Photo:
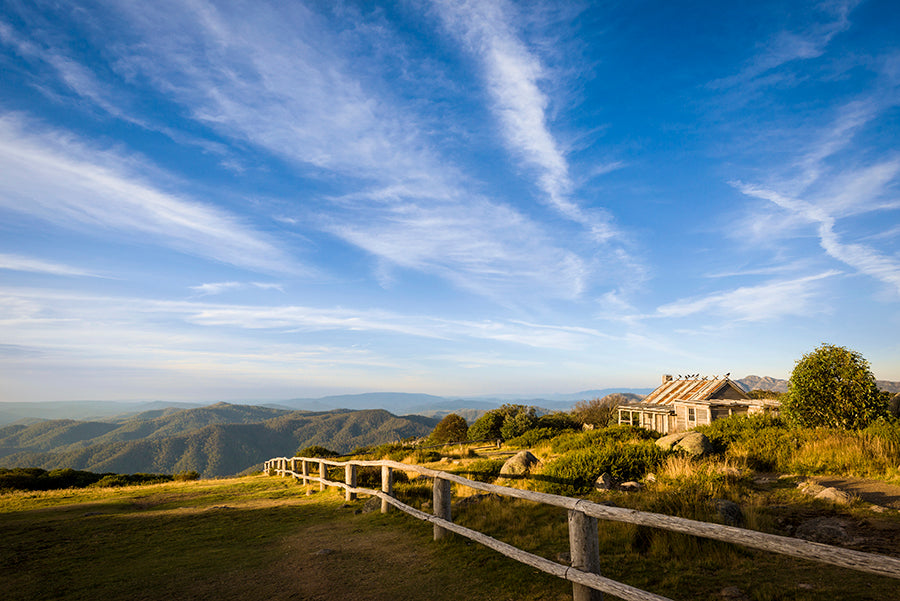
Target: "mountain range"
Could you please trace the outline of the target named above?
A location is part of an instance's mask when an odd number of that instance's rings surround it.
[[[71,468],[99,472],[132,473],[174,473],[193,470],[205,477],[227,476],[259,468],[265,460],[277,456],[291,455],[299,448],[312,445],[321,445],[338,452],[346,452],[358,447],[379,444],[405,438],[427,436],[439,420],[422,416],[398,417],[382,409],[351,411],[308,412],[220,403],[206,407],[187,409],[160,409],[125,418],[101,421],[51,420],[0,426],[0,467],[39,467],[45,469]]]

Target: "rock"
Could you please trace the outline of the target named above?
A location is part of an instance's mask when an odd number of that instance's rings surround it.
[[[749,601],[749,599],[746,595],[743,590],[738,587],[734,586],[724,587],[720,592],[720,597],[724,599],[738,601]]]
[[[335,552],[334,550],[326,548],[323,548],[313,553],[313,555],[323,556],[326,555],[334,554]]]
[[[717,514],[724,524],[737,527],[743,525],[744,521],[744,516],[739,506],[735,503],[731,501],[723,499],[716,499],[715,504]]]
[[[824,500],[831,501],[835,503],[844,505],[851,504],[856,498],[852,495],[839,489],[833,487],[824,488],[813,496],[814,498]]]
[[[822,486],[810,481],[801,481],[797,486],[799,490],[805,494],[812,496],[815,496],[826,488]]]
[[[363,514],[370,513],[381,510],[381,499],[377,497],[370,497],[364,504],[361,511]]]
[[[605,472],[598,477],[594,484],[594,488],[598,490],[612,490],[614,486],[611,476]]]
[[[797,538],[828,544],[837,544],[846,542],[851,538],[847,532],[845,523],[841,520],[829,517],[817,517],[803,522],[796,530],[794,534]]]
[[[681,450],[693,456],[701,456],[706,455],[712,452],[712,446],[709,440],[704,434],[697,432],[687,432],[684,437],[675,444],[673,448],[676,450]]]
[[[530,451],[524,450],[519,452],[505,462],[500,471],[500,476],[523,475],[529,473],[533,467],[541,466],[541,462]]]
[[[657,481],[657,477],[652,473],[647,473],[644,478],[643,480],[647,483],[654,483]]]
[[[655,444],[662,449],[666,451],[672,451],[676,443],[677,443],[685,436],[686,432],[676,433],[667,435],[660,438],[656,440]]]
[[[688,431],[664,436],[658,439],[655,444],[662,449],[668,451],[677,450],[681,450],[691,455],[698,456],[709,454],[712,450],[712,446],[708,438],[703,434],[698,432]]]
[[[619,485],[619,489],[623,491],[630,492],[635,492],[639,491],[644,487],[641,483],[634,481],[623,482],[623,483]]]

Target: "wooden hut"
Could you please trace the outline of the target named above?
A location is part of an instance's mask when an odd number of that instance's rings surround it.
[[[618,410],[618,423],[642,427],[666,434],[688,430],[700,425],[708,424],[715,420],[732,415],[744,415],[777,410],[779,402],[769,399],[753,399],[738,385],[727,377],[700,377],[692,376],[675,378],[664,374],[662,384],[639,403],[620,406]]]

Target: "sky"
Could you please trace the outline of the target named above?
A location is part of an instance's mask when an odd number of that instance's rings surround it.
[[[796,360],[825,342],[861,352],[878,379],[900,380],[900,7],[894,1],[614,2],[410,1],[378,2],[0,1],[0,400],[268,400],[375,391],[420,392],[448,396],[564,393],[611,387],[654,387],[664,373],[788,378]]]

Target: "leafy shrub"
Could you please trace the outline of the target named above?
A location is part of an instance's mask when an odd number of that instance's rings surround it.
[[[200,479],[200,475],[197,471],[191,470],[189,471],[184,471],[174,474],[173,479],[176,481],[191,481]]]
[[[432,450],[417,450],[414,454],[414,462],[418,464],[419,463],[429,463],[438,461],[441,459],[441,455],[439,452]]]
[[[559,433],[568,430],[581,429],[581,423],[570,414],[565,412],[554,412],[538,417],[536,427],[541,428],[547,428],[555,430]]]
[[[566,495],[573,495],[586,493],[592,490],[594,482],[604,472],[609,473],[614,479],[623,480],[637,479],[650,471],[654,471],[669,454],[649,441],[627,444],[609,441],[606,445],[576,449],[548,463],[540,473],[543,477],[542,488],[547,492]]]
[[[102,478],[92,485],[96,487],[114,487],[138,485],[153,484],[172,481],[173,477],[169,475],[137,473],[135,474],[104,474]]]
[[[650,440],[660,437],[658,433],[628,425],[613,425],[605,428],[580,432],[566,433],[559,435],[551,441],[551,449],[556,453],[565,453],[572,450],[590,447],[596,445],[601,445],[611,441],[620,442]]]
[[[542,428],[534,428],[527,431],[521,435],[507,441],[507,445],[524,448],[537,446],[542,441],[551,439],[558,435],[559,431],[553,428],[544,427]]]
[[[298,449],[296,452],[296,456],[300,457],[319,458],[324,458],[335,457],[339,455],[338,453],[319,445],[314,445]]]
[[[879,391],[867,360],[859,353],[837,345],[823,344],[798,360],[789,380],[789,392],[782,402],[782,411],[789,421],[799,426],[862,429],[878,418],[887,416],[889,395]]]
[[[519,411],[506,415],[500,430],[501,437],[505,440],[509,440],[521,435],[535,426],[537,422],[536,412],[534,407],[529,407]]]
[[[387,459],[395,461],[400,461],[409,455],[414,449],[413,444],[397,443],[387,443],[369,447],[362,447],[358,448],[351,453],[354,457],[374,460]]]
[[[716,453],[725,453],[730,445],[736,442],[746,442],[759,437],[765,437],[764,432],[771,429],[782,431],[788,431],[787,423],[781,418],[763,414],[748,416],[732,416],[713,421],[711,424],[697,427],[695,431],[705,434],[710,441]]]
[[[0,469],[0,489],[25,490],[53,490],[71,488],[81,488],[89,486],[118,486],[164,482],[173,480],[173,476],[158,474],[134,474],[130,475],[106,473],[100,474],[68,468],[49,471],[38,468],[17,468],[13,469]]]

